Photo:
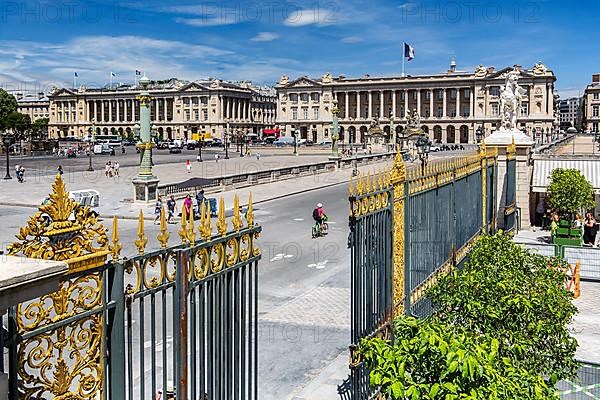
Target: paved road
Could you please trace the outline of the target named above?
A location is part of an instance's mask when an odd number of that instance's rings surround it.
[[[347,244],[347,184],[332,187],[262,203],[255,207],[255,220],[264,227],[259,243],[263,252],[259,276],[259,312],[260,316],[259,359],[259,399],[288,399],[315,375],[346,349],[349,342],[349,275]],[[0,214],[3,228],[0,232],[0,239],[4,247],[32,213],[33,209],[20,207],[1,207]],[[327,237],[313,240],[310,235],[312,207],[318,202],[323,203],[330,218],[330,233]],[[123,255],[132,255],[135,250],[132,245],[136,232],[135,221],[120,221],[120,234],[122,242],[126,244]],[[154,348],[159,368],[156,373],[161,373],[162,359],[162,336],[158,333],[159,341],[155,347],[151,342],[149,332],[145,332],[143,348],[147,367]],[[147,234],[150,238],[149,248],[157,247],[156,234],[159,226],[146,224]],[[135,348],[139,349],[140,341],[137,311],[134,309],[134,322]],[[147,300],[144,312],[146,324],[151,320],[151,309]],[[135,374],[139,379],[139,351],[135,351]],[[176,225],[171,225],[171,244],[177,241]],[[172,351],[171,328],[166,338],[168,351]],[[148,389],[150,372],[144,371]]]

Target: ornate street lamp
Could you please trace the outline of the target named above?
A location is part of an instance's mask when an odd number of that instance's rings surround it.
[[[292,133],[292,135],[294,139],[294,148],[293,153],[296,157],[298,155],[297,148],[297,142],[298,130],[296,129],[294,129]]]
[[[198,137],[199,141],[198,142],[198,157],[197,161],[199,162],[203,162],[202,155],[202,148],[204,140],[204,135],[202,132]]]
[[[6,157],[6,174],[4,178],[4,180],[8,180],[12,179],[12,178],[9,171],[10,171],[10,161],[9,156],[10,150],[10,146],[12,143],[12,138],[6,131],[2,133],[2,140],[5,147]]]
[[[415,144],[421,163],[421,173],[423,176],[427,163],[428,155],[430,151],[431,143],[427,137],[422,136],[417,139]]]
[[[397,139],[394,124],[394,115],[393,110],[390,114],[389,119],[390,117],[390,137],[391,137],[393,141],[393,145],[392,148],[395,153],[396,149],[396,145]]]
[[[88,138],[89,148],[89,163],[87,171],[91,171],[90,172],[94,171],[92,161],[92,154],[94,150],[95,136],[95,123],[93,119],[92,121],[92,125],[93,126],[88,129],[89,134]]]
[[[228,119],[226,119],[226,131],[224,137],[225,155],[224,159],[229,159],[228,152],[228,143],[227,139],[229,134],[230,128]]]
[[[332,151],[331,155],[328,159],[339,160],[340,158],[338,148],[339,133],[338,120],[338,116],[339,112],[337,99],[334,98],[332,102],[332,137],[331,135],[332,141]]]

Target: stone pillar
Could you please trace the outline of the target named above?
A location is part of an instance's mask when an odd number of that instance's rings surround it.
[[[429,93],[430,99],[429,103],[430,117],[433,117],[435,113],[434,112],[433,107],[434,109],[434,90],[432,89],[430,89]]]
[[[236,114],[237,112],[236,118],[237,120],[241,120],[241,99],[236,99],[236,107],[237,105]]]
[[[470,114],[469,117],[473,118],[475,114],[474,105],[474,88],[470,88],[469,91],[470,104],[469,113]]]
[[[396,90],[392,90],[392,112],[395,117],[398,113],[397,112],[397,102],[396,95],[397,97],[397,92]]]
[[[357,109],[356,118],[360,120],[362,117],[361,108],[360,95],[360,91],[357,91],[356,94],[356,105]]]
[[[532,169],[529,165],[529,156],[533,143],[529,138],[519,132],[515,132],[515,136],[517,140],[513,150],[511,150],[512,144],[504,144],[511,139],[502,135],[500,131],[496,131],[486,139],[486,144],[488,151],[498,151],[497,199],[497,225],[498,229],[503,229],[504,217],[504,209],[506,201],[505,196],[507,165],[507,159],[512,157],[516,159],[516,171],[515,178],[516,182],[515,191],[515,199],[516,207],[520,212],[520,219],[521,229],[526,230],[531,228],[530,214],[530,202],[529,202],[531,186]]]
[[[444,89],[442,89],[443,93],[443,110],[442,117],[445,118],[447,117],[447,91],[444,87]]]
[[[370,120],[372,120],[373,116],[372,111],[372,91],[368,91],[368,111],[367,118]]]
[[[105,101],[103,100],[101,100],[101,112],[100,121],[103,122],[105,121]]]
[[[457,88],[456,91],[456,100],[455,98],[456,103],[455,107],[456,111],[456,117],[460,117],[460,88]]]
[[[382,90],[381,89],[380,94],[379,109],[380,107],[379,113],[379,117],[380,119],[384,117],[385,116],[384,101],[384,91]]]
[[[349,92],[347,91],[346,90],[345,95],[344,112],[345,116],[345,120],[348,120],[349,118]]]
[[[419,115],[419,117],[422,113],[421,112],[421,91],[419,88],[417,91],[417,112]]]
[[[408,97],[409,99],[409,90],[404,90],[404,115],[401,116],[404,117],[405,117],[406,113],[409,112],[409,102]]]

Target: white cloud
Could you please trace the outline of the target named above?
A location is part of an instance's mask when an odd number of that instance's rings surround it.
[[[176,18],[175,21],[176,23],[183,24],[196,27],[200,27],[217,26],[235,24],[241,22],[235,18],[231,16],[223,18],[215,17],[207,18],[209,17],[193,18]]]
[[[279,35],[275,33],[271,32],[259,32],[256,36],[251,39],[252,41],[261,42],[267,42],[275,40],[279,38]]]
[[[286,17],[283,22],[286,26],[298,27],[315,24],[324,25],[334,24],[339,22],[336,15],[337,9],[332,9],[319,8],[311,9],[302,9],[298,8],[294,10],[289,10]],[[327,3],[331,5],[335,3]]]
[[[349,37],[345,37],[340,40],[343,43],[348,44],[352,44],[362,42],[364,41],[364,39],[360,37],[356,36],[347,36]]]

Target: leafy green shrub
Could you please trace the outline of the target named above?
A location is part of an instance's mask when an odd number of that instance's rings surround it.
[[[574,214],[579,212],[583,209],[591,209],[594,205],[594,192],[591,183],[576,169],[564,169],[558,168],[552,171],[551,182],[547,189],[548,203],[551,207],[557,209],[563,213]]]
[[[453,327],[434,318],[419,321],[411,317],[402,317],[395,322],[395,346],[378,338],[362,340],[360,350],[367,366],[371,371],[370,375],[371,385],[380,386],[385,394],[392,399],[493,399],[497,400],[558,399],[554,389],[548,386],[542,378],[522,368],[515,367],[509,358],[501,358],[499,354],[500,342],[489,335],[476,334],[460,327]]]

